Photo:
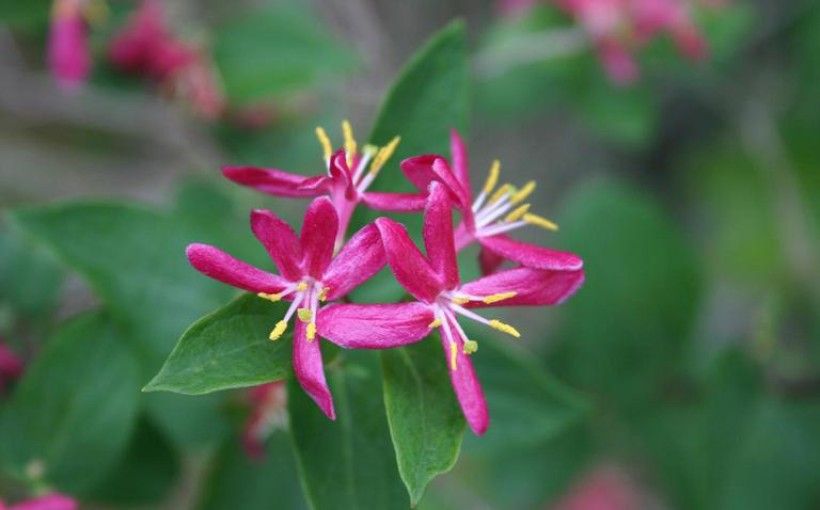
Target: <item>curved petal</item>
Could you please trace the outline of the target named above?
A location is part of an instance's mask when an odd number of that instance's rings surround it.
[[[496,272],[504,261],[504,257],[483,247],[479,250],[479,257],[478,255],[480,269],[483,275],[488,275]]]
[[[459,281],[459,271],[454,241],[450,198],[443,184],[436,182],[430,184],[427,204],[425,209],[423,231],[424,242],[430,264],[439,275],[448,289],[455,287]]]
[[[347,163],[346,152],[342,149],[340,149],[332,155],[329,171],[333,182],[333,187],[339,190],[343,190],[345,197],[349,200],[355,199],[356,193],[352,172]]]
[[[505,235],[479,237],[478,241],[485,248],[505,258],[521,264],[527,267],[538,269],[565,270],[577,270],[583,268],[583,260],[573,253],[555,250],[515,240]]]
[[[443,284],[434,270],[407,234],[405,227],[388,218],[379,218],[375,222],[381,236],[387,260],[396,279],[408,292],[421,301],[432,302],[444,288]]]
[[[439,181],[445,184],[455,198],[455,201],[462,211],[470,210],[471,204],[471,193],[469,189],[465,189],[458,180],[445,159],[439,158],[433,162],[432,169]]]
[[[385,265],[386,261],[383,245],[379,231],[372,223],[364,227],[349,240],[327,268],[321,280],[323,285],[329,288],[327,299],[334,300],[343,296],[374,275]]]
[[[319,337],[311,341],[307,341],[306,330],[307,325],[300,320],[296,320],[293,339],[292,363],[295,376],[300,385],[304,390],[316,403],[319,407],[331,420],[335,420],[335,411],[332,396],[328,387],[325,376]]]
[[[465,418],[472,431],[479,436],[485,433],[489,425],[489,412],[483,390],[475,372],[470,356],[463,352],[464,340],[455,326],[451,324],[450,329],[456,337],[457,342],[456,369],[449,368],[448,370],[453,388]],[[441,334],[441,340],[445,355],[445,359],[450,360],[450,342]]]
[[[256,209],[251,212],[251,228],[255,236],[265,248],[282,275],[289,280],[295,281],[301,278],[302,274],[300,263],[302,252],[299,240],[291,227],[272,212],[264,209]]]
[[[471,185],[469,171],[469,159],[467,149],[460,135],[456,129],[451,129],[450,141],[452,165],[453,173],[464,189],[471,193]]]
[[[328,190],[332,184],[332,178],[326,175],[318,175],[320,176],[309,177],[305,179],[299,184],[298,189],[305,191],[312,191],[314,195],[318,195]]]
[[[375,210],[389,212],[414,212],[423,210],[426,202],[426,195],[422,194],[387,192],[366,192],[362,194],[362,201],[371,208]]]
[[[525,268],[517,268],[493,274],[468,283],[460,287],[463,292],[480,296],[485,296],[504,293],[513,291],[518,293],[513,297],[490,304],[472,301],[467,304],[468,307],[557,305],[561,303],[574,294],[583,283],[584,279],[584,270],[568,271],[556,271]]]
[[[294,197],[310,197],[323,191],[314,187],[302,187],[309,177],[282,171],[278,169],[247,166],[229,166],[222,169],[223,175],[230,180],[241,185],[253,188],[260,192],[275,196]]]
[[[305,214],[301,234],[301,243],[303,254],[302,266],[305,272],[317,279],[321,278],[332,258],[335,240],[339,229],[338,215],[330,199],[326,197],[319,197],[311,202]]]
[[[192,266],[200,272],[212,278],[232,286],[252,292],[277,293],[283,290],[289,283],[286,279],[259,269],[233,257],[215,247],[204,244],[192,244],[187,247],[186,252],[187,257]]]
[[[400,168],[408,180],[422,193],[426,193],[430,183],[436,179],[436,175],[432,169],[433,161],[442,157],[434,154],[428,154],[426,155],[414,156],[401,161]]]
[[[393,304],[341,304],[328,306],[319,311],[317,322],[318,332],[324,338],[344,348],[382,349],[396,347],[416,342],[427,336],[431,332],[430,325],[434,319],[434,315],[429,306],[419,302]]]

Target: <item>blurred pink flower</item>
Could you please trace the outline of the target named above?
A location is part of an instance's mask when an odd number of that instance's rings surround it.
[[[618,466],[608,464],[599,466],[587,474],[560,500],[549,508],[553,510],[640,510],[651,507],[650,497]]]
[[[270,383],[259,385],[248,390],[247,395],[252,408],[251,413],[246,422],[242,438],[246,453],[253,458],[261,458],[264,454],[264,443],[273,430],[285,428],[287,424],[287,396],[286,385],[284,381],[276,381]]]
[[[76,89],[86,81],[91,68],[91,59],[88,41],[88,26],[83,11],[85,0],[55,0],[52,6],[51,21],[48,43],[48,66],[60,86],[68,90]]]
[[[0,391],[2,391],[6,383],[12,381],[20,376],[24,369],[24,364],[21,358],[19,357],[0,339]]]
[[[79,507],[78,503],[72,498],[57,493],[53,493],[48,495],[6,506],[0,500],[0,510],[77,510]]]

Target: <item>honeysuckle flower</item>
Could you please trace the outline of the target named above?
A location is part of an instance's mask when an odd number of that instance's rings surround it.
[[[242,437],[243,445],[248,456],[255,458],[261,458],[264,454],[264,442],[273,430],[286,428],[287,422],[287,393],[284,381],[277,381],[256,386],[248,390],[247,395],[251,405],[251,414],[246,422]]]
[[[24,364],[21,358],[18,356],[0,339],[0,391],[2,391],[7,383],[17,379],[22,373],[24,369]]]
[[[384,305],[335,304],[325,308],[319,319],[318,328],[323,337],[343,347],[379,349],[409,344],[424,338],[434,329],[438,329],[449,369],[451,382],[467,422],[475,434],[480,435],[487,430],[489,419],[485,398],[469,356],[479,348],[477,342],[468,338],[458,320],[468,319],[517,337],[521,336],[514,327],[495,319],[488,319],[472,310],[479,307],[498,306],[554,305],[561,303],[576,291],[583,282],[584,274],[581,269],[563,271],[526,268],[510,269],[463,284],[460,281],[453,235],[450,196],[442,183],[432,181],[424,217],[423,235],[427,256],[423,255],[410,238],[402,225],[388,218],[380,218],[375,221],[383,242],[387,261],[398,282],[416,299],[412,302]]]
[[[80,507],[74,499],[64,495],[56,493],[51,494],[20,502],[7,506],[0,500],[0,510],[76,510]]]
[[[215,69],[210,60],[202,49],[192,44],[179,40],[170,30],[161,4],[156,0],[144,0],[130,18],[126,25],[112,41],[109,48],[109,60],[122,71],[145,77],[157,83],[173,96],[186,98],[193,108],[204,117],[214,118],[224,111],[225,102]]]
[[[334,258],[334,241],[340,219],[328,197],[319,197],[312,202],[305,213],[301,237],[297,237],[290,226],[270,211],[258,209],[251,212],[251,230],[264,247],[279,270],[279,274],[273,274],[254,267],[210,245],[194,244],[187,247],[187,256],[193,267],[213,279],[256,294],[261,298],[273,301],[286,300],[290,305],[283,319],[277,322],[269,337],[275,341],[284,334],[291,319],[296,316],[293,338],[292,362],[295,375],[300,384],[329,418],[335,419],[333,401],[325,379],[316,323],[321,317],[320,303],[339,299],[372,276],[385,265],[385,257],[378,231],[371,223],[351,237]]]
[[[52,7],[48,44],[48,66],[60,86],[69,90],[74,89],[86,81],[91,68],[91,58],[88,41],[88,26],[84,11],[87,0],[55,0]]]
[[[329,195],[338,213],[340,227],[337,237],[337,246],[343,242],[347,227],[356,205],[361,202],[374,209],[389,212],[408,212],[419,211],[424,208],[425,195],[393,192],[375,192],[367,190],[394,152],[400,141],[398,136],[382,147],[366,145],[360,149],[349,121],[342,121],[344,146],[334,152],[329,136],[323,128],[317,126],[316,134],[322,148],[326,172],[317,176],[306,176],[277,169],[246,166],[228,166],[223,168],[223,174],[235,183],[253,188],[260,192],[279,197],[313,197],[323,195]]]
[[[479,259],[483,273],[488,274],[496,270],[504,260],[508,259],[531,268],[558,270],[576,270],[582,267],[583,261],[576,255],[514,240],[507,233],[527,225],[533,225],[553,231],[558,227],[552,221],[530,212],[530,204],[524,202],[535,189],[536,181],[530,181],[519,190],[510,184],[497,186],[500,174],[500,164],[497,160],[492,164],[489,175],[479,194],[474,199],[471,187],[467,147],[455,129],[451,133],[451,149],[452,167],[441,156],[425,155],[403,160],[401,167],[406,176],[418,189],[427,189],[429,183],[435,180],[443,183],[450,191],[451,197],[461,213],[462,221],[456,230],[455,239],[456,250],[460,250],[474,242],[481,244]]]

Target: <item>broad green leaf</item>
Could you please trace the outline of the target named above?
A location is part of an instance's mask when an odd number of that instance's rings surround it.
[[[33,0],[19,1],[9,0],[0,3],[0,22],[7,24],[14,28],[33,29],[38,29],[47,27],[51,10],[51,2],[48,0]]]
[[[326,368],[337,416],[335,421],[329,420],[295,381],[290,380],[288,403],[291,430],[303,484],[309,502],[313,510],[404,509],[408,507],[407,494],[400,479],[386,421],[379,370],[375,360],[376,353],[361,351],[345,351],[335,366]]]
[[[126,449],[131,432],[136,422],[139,398],[139,367],[128,346],[105,315],[97,313],[83,316],[67,323],[47,345],[27,371],[0,420],[0,456],[6,469],[17,477],[24,478],[33,471],[42,470],[42,480],[61,490],[72,492],[83,490],[101,478],[116,462]]]
[[[449,471],[457,460],[465,427],[465,422],[453,392],[439,343],[436,339],[430,338],[413,346],[382,351],[381,355],[385,409],[401,478],[409,491],[412,507],[419,502],[428,483],[438,475]]]
[[[186,331],[160,371],[146,387],[147,392],[161,390],[194,395],[226,389],[251,386],[287,377],[290,370],[291,340],[289,334],[272,343],[268,338],[271,329],[281,315],[285,314],[284,305],[261,299],[251,294],[246,294],[198,321]]]
[[[213,468],[204,484],[205,490],[199,509],[203,510],[231,510],[239,508],[246,510],[267,510],[277,508],[296,510],[307,508],[301,489],[296,462],[288,433],[276,430],[267,441],[264,458],[258,459],[249,458],[237,437],[231,437],[223,446],[213,462]]]

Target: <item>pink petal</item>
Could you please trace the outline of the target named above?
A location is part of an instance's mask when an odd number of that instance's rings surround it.
[[[362,201],[371,208],[375,210],[389,212],[414,212],[423,210],[426,202],[426,196],[422,194],[401,193],[387,192],[365,192],[362,196]]]
[[[24,369],[24,364],[21,358],[15,353],[0,339],[0,385],[2,385],[3,380],[14,379],[20,376]]]
[[[471,185],[469,171],[469,159],[467,149],[460,135],[456,129],[451,129],[451,153],[453,173],[461,184],[463,189],[471,193]]]
[[[441,339],[452,385],[466,420],[472,431],[479,436],[485,433],[489,425],[489,415],[486,400],[469,355],[463,353],[464,340],[455,326],[451,324],[450,328],[457,337],[456,371],[449,367],[451,347],[448,340],[442,334]]]
[[[319,186],[306,186],[306,182],[310,182],[311,178],[272,168],[263,168],[247,166],[237,166],[235,167],[224,167],[222,171],[224,176],[235,183],[255,189],[260,192],[275,196],[292,197],[312,197],[322,192]]]
[[[331,158],[331,162],[329,170],[335,190],[343,192],[346,200],[354,200],[356,197],[356,192],[352,176],[352,172],[347,163],[346,153],[343,149],[339,149]]]
[[[316,279],[321,279],[333,256],[334,245],[339,227],[338,215],[329,197],[319,197],[311,202],[305,214],[301,234],[301,243],[303,254],[302,266],[306,272]]]
[[[294,281],[299,280],[303,274],[300,263],[302,251],[300,242],[292,228],[271,211],[262,209],[254,209],[251,214],[251,228],[258,241],[263,245],[283,276],[289,280]]]
[[[408,292],[421,301],[432,302],[443,289],[443,284],[436,273],[408,235],[404,226],[388,218],[378,218],[375,223],[379,230],[384,247],[387,260],[396,279]]]
[[[487,275],[491,274],[497,271],[497,270],[505,260],[504,257],[483,247],[479,250],[479,263],[482,274]]]
[[[371,224],[364,227],[349,240],[327,268],[321,280],[324,285],[330,288],[327,297],[328,301],[340,298],[371,277],[385,265],[386,259],[380,234],[375,225]]]
[[[505,235],[496,235],[494,236],[479,237],[478,240],[482,247],[495,253],[505,258],[521,264],[527,267],[538,269],[567,270],[576,270],[583,267],[583,260],[573,253],[560,251],[515,240]]]
[[[344,348],[365,349],[379,349],[396,347],[416,342],[428,335],[430,331],[429,326],[434,319],[430,306],[417,302],[410,303],[357,305],[353,304],[332,305],[322,309],[318,314],[317,327],[321,336]]]
[[[440,155],[423,155],[406,159],[400,163],[400,167],[407,178],[422,192],[427,192],[430,182],[437,181],[442,182],[452,194],[452,198],[463,210],[470,201],[470,192],[464,189],[447,163]]]
[[[73,89],[85,82],[91,69],[91,58],[88,43],[88,28],[83,18],[82,3],[76,0],[56,0],[50,29],[48,45],[48,59],[49,67],[61,86],[67,89]]]
[[[186,254],[192,266],[205,275],[232,286],[252,292],[278,293],[290,283],[280,276],[266,272],[237,259],[213,246],[202,244],[190,244],[186,250]]]
[[[448,289],[455,287],[459,281],[459,271],[454,243],[451,208],[451,203],[448,193],[443,184],[434,181],[430,184],[428,199],[424,215],[424,225],[423,230],[424,242],[430,264],[439,275]]]
[[[619,85],[627,85],[637,80],[639,73],[638,66],[634,58],[628,50],[618,40],[602,40],[598,46],[598,53],[601,61],[606,72],[612,81]]]
[[[71,498],[57,493],[53,493],[45,496],[12,505],[8,510],[77,510],[79,507],[77,502]]]
[[[335,420],[335,413],[332,396],[326,382],[319,338],[318,335],[313,341],[308,341],[306,335],[306,324],[296,319],[293,341],[293,358],[292,362],[295,376],[297,380],[306,393],[314,400],[319,407],[331,420]]]
[[[516,296],[489,305],[484,303],[472,301],[465,306],[472,307],[505,306],[512,305],[525,306],[548,305],[555,305],[563,302],[578,290],[584,281],[584,270],[568,271],[556,271],[525,268],[517,268],[504,271],[472,281],[462,286],[461,290],[466,293],[483,296],[513,291],[518,292]]]

